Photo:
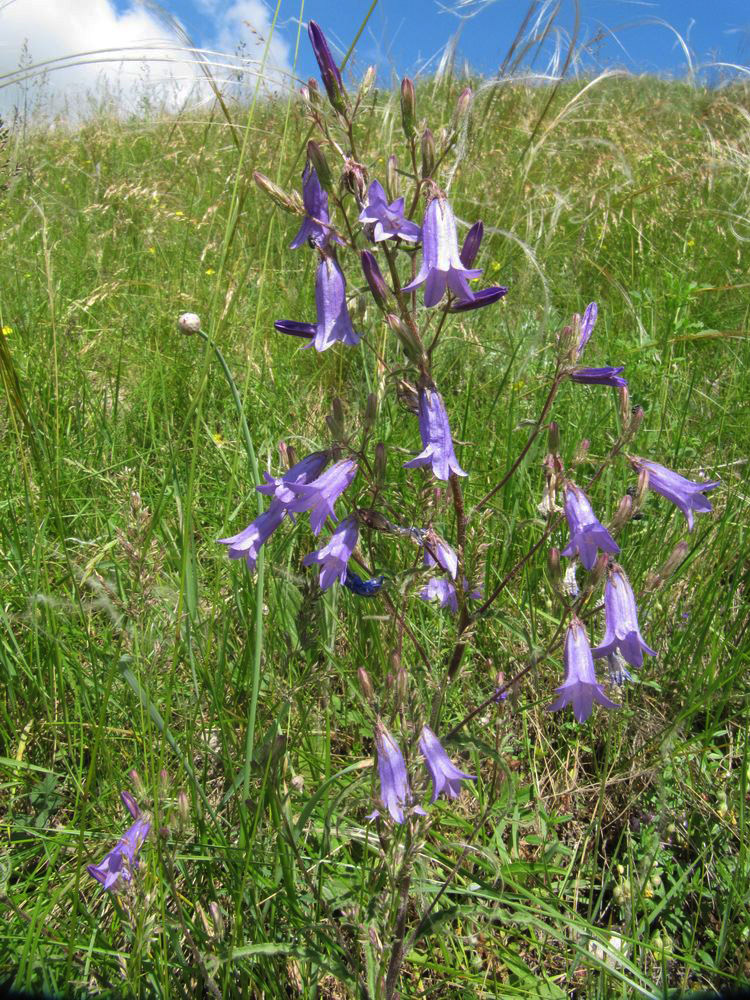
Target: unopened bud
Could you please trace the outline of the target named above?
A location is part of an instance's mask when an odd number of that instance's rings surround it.
[[[610,561],[609,555],[603,552],[600,552],[591,571],[587,582],[587,586],[593,589],[601,582],[605,575]]]
[[[309,101],[313,106],[318,107],[322,104],[322,98],[318,84],[314,77],[308,78],[307,87]]]
[[[368,673],[364,668],[358,668],[358,679],[361,691],[364,698],[371,707],[374,703],[374,691],[372,683]]]
[[[436,150],[434,137],[430,129],[426,129],[422,136],[421,144],[422,158],[422,179],[430,178],[435,168],[436,154]]]
[[[146,788],[138,772],[134,768],[128,772],[128,776],[135,790],[136,797],[142,799],[146,797]]]
[[[589,439],[583,439],[579,444],[572,463],[573,467],[579,465],[587,460],[590,443]]]
[[[177,809],[180,823],[184,828],[188,825],[190,814],[190,807],[188,797],[183,788],[178,792],[177,799]]]
[[[342,180],[347,189],[354,195],[355,199],[360,207],[365,203],[368,184],[368,173],[364,165],[350,157],[346,159]]]
[[[415,134],[416,106],[415,88],[412,80],[408,77],[404,77],[401,84],[401,101],[402,123],[403,129],[407,140],[411,141]]]
[[[469,229],[460,253],[460,260],[464,267],[468,269],[472,268],[474,262],[479,251],[483,237],[483,223],[479,220]]]
[[[169,793],[171,780],[169,774],[166,769],[161,769],[159,775],[160,792],[165,795]]]
[[[636,434],[643,422],[644,416],[644,411],[642,407],[638,406],[633,411],[628,430],[628,434],[631,438]]]
[[[687,542],[683,540],[676,545],[663,565],[658,572],[662,580],[667,580],[680,566],[686,557],[689,551],[689,546]]]
[[[198,315],[194,313],[184,313],[179,316],[177,323],[179,331],[186,335],[191,335],[199,333],[201,329],[201,321]]]
[[[363,425],[367,431],[371,430],[374,425],[377,418],[378,404],[377,396],[373,393],[369,393],[367,397],[365,411],[363,419]]]
[[[385,182],[387,196],[389,202],[396,200],[399,196],[400,185],[397,164],[397,157],[393,154],[388,157],[386,165]]]
[[[363,272],[375,302],[381,310],[386,311],[391,298],[391,294],[381,272],[374,254],[368,250],[363,250],[360,255]]]
[[[408,691],[408,677],[406,671],[403,666],[399,666],[395,678],[395,689],[397,702],[401,705],[405,703]]]
[[[385,483],[386,465],[386,449],[384,443],[380,442],[376,446],[374,456],[374,477],[377,487],[382,489]]]
[[[422,357],[422,350],[413,333],[406,324],[401,321],[399,317],[392,313],[386,314],[386,320],[389,326],[396,334],[408,358],[415,362],[419,362]]]
[[[629,392],[627,385],[618,389],[622,427],[628,429],[631,422],[632,415]]]
[[[333,181],[330,169],[324,154],[319,144],[315,140],[310,140],[307,145],[307,154],[308,158],[316,172],[321,185],[329,194],[333,188]]]
[[[457,102],[455,116],[455,127],[459,128],[469,111],[471,107],[473,96],[472,89],[467,86],[460,94]]]
[[[617,510],[610,525],[610,532],[616,532],[622,529],[628,522],[632,516],[633,512],[633,501],[630,495],[626,494],[621,500]]]
[[[279,186],[259,171],[253,172],[253,178],[257,186],[266,194],[270,197],[273,202],[284,210],[298,214],[304,210],[298,196],[288,194]]]
[[[548,431],[548,449],[551,454],[557,456],[559,453],[561,443],[559,425],[554,420],[549,424]]]
[[[133,819],[137,819],[140,814],[140,809],[135,799],[131,793],[124,789],[121,793],[121,799],[133,818]]]
[[[326,422],[332,435],[335,440],[342,439],[344,432],[344,414],[342,400],[338,397],[334,397],[332,404],[332,413],[326,417]]]
[[[561,591],[563,576],[561,563],[560,550],[556,547],[551,547],[548,552],[548,567],[551,584],[556,591]]]
[[[572,325],[566,325],[558,335],[557,341],[558,353],[558,357],[561,363],[566,364],[574,364],[577,354],[577,347],[580,336],[580,317],[576,314],[573,318]]]
[[[206,936],[211,938],[213,929],[206,913],[202,905],[196,900],[195,908],[201,920]]]
[[[642,467],[639,472],[637,485],[634,498],[634,506],[637,510],[641,508],[648,487],[649,479],[649,475],[648,470],[644,467]]]
[[[365,97],[372,87],[376,79],[377,73],[377,69],[375,65],[369,66],[364,75],[359,92],[359,98],[361,99]]]

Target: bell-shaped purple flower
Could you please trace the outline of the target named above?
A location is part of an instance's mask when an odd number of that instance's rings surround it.
[[[621,377],[620,373],[624,370],[624,366],[613,367],[611,366],[596,368],[576,368],[570,375],[571,380],[581,384],[602,385],[614,387],[624,387],[628,385],[627,379]]]
[[[598,312],[598,307],[596,302],[591,302],[587,306],[581,319],[580,326],[579,341],[577,347],[577,358],[581,357],[586,345],[592,334],[597,320]]]
[[[343,582],[345,587],[358,596],[363,597],[370,597],[376,595],[382,587],[385,579],[383,575],[366,580],[347,567],[345,578]]]
[[[462,264],[466,268],[471,268],[476,258],[480,248],[484,231],[482,222],[478,221],[469,229],[459,256]]]
[[[266,482],[256,487],[257,491],[282,503],[286,506],[296,498],[296,494],[289,488],[289,483],[308,483],[315,479],[323,472],[330,458],[330,451],[318,451],[311,454],[297,463],[281,476],[275,477],[265,470],[263,474]]]
[[[381,789],[381,800],[394,822],[402,825],[405,821],[405,809],[412,805],[413,797],[408,778],[405,761],[398,745],[393,737],[378,718],[375,730],[375,740]],[[419,806],[415,806],[412,811],[424,815],[424,810]],[[367,818],[375,818],[380,814],[376,810]]]
[[[345,459],[338,462],[311,482],[303,484],[297,482],[287,484],[296,498],[287,506],[290,513],[299,513],[310,510],[311,527],[314,534],[319,534],[329,515],[335,522],[334,504],[356,477],[357,465],[352,459]]]
[[[443,198],[435,198],[427,205],[422,230],[422,264],[414,281],[404,287],[402,291],[411,292],[425,282],[424,304],[428,307],[436,305],[442,298],[447,287],[458,299],[473,301],[474,295],[468,284],[468,280],[479,277],[483,270],[466,268],[461,261],[458,249],[455,219],[449,202]]]
[[[639,628],[635,598],[630,584],[622,568],[615,564],[610,567],[605,588],[605,635],[602,643],[593,650],[593,657],[599,658],[618,652],[632,666],[639,669],[642,665],[644,652],[651,656],[657,655],[644,641]]]
[[[615,709],[621,707],[606,697],[601,685],[597,682],[592,654],[585,628],[580,620],[573,618],[566,634],[563,659],[565,671],[563,684],[555,690],[560,695],[551,705],[547,706],[547,711],[558,711],[571,703],[576,720],[580,723],[585,722],[591,714],[595,702],[608,709]]]
[[[299,322],[291,320],[279,320],[274,322],[274,326],[277,331],[288,335],[311,340],[316,334],[316,324]]]
[[[492,286],[481,290],[474,293],[473,299],[469,300],[454,300],[448,308],[448,313],[461,313],[486,307],[503,298],[508,293],[508,288],[504,286]]]
[[[328,195],[322,187],[314,167],[308,162],[302,176],[303,203],[305,210],[305,218],[289,248],[295,249],[311,243],[320,248],[325,247],[331,238],[339,244],[343,241],[334,233],[329,224],[329,212]]]
[[[428,602],[434,600],[438,600],[440,609],[446,608],[454,614],[458,613],[458,601],[456,588],[453,582],[443,577],[432,577],[417,595],[421,600]],[[464,589],[470,599],[481,600],[482,594],[481,588],[476,588],[470,591],[468,581],[464,579]]]
[[[614,555],[618,554],[620,549],[607,530],[596,517],[588,499],[580,488],[570,481],[565,484],[565,495],[564,508],[570,531],[570,542],[561,554],[570,557],[577,553],[583,566],[590,571],[595,563],[598,549]]]
[[[150,830],[150,820],[140,815],[126,832],[113,849],[109,851],[98,865],[88,865],[87,870],[91,876],[101,883],[108,890],[117,888],[119,882],[129,882],[137,865],[137,856]]]
[[[466,780],[476,781],[476,777],[461,771],[453,764],[434,732],[426,724],[422,729],[418,745],[423,756],[432,782],[433,788],[431,803],[435,802],[440,794],[444,792],[448,798],[454,799],[459,796],[461,789],[461,781]]]
[[[325,351],[335,343],[340,342],[353,347],[359,343],[360,335],[354,331],[346,304],[346,280],[338,263],[334,257],[326,257],[320,261],[317,272],[315,291],[317,318],[316,329],[313,345],[318,352]]]
[[[356,520],[352,515],[342,520],[333,533],[328,543],[320,549],[305,556],[303,561],[306,566],[321,564],[319,582],[322,590],[328,590],[337,579],[341,583],[345,582],[347,574],[347,564],[358,541],[358,525]]]
[[[266,511],[254,520],[242,531],[236,535],[217,540],[220,544],[228,545],[228,554],[231,559],[245,558],[249,570],[254,572],[260,549],[282,522],[287,512],[285,504],[275,499]]]
[[[400,197],[388,205],[386,194],[382,186],[377,180],[373,180],[369,186],[367,193],[368,202],[359,215],[359,221],[368,226],[372,226],[372,241],[377,242],[398,237],[407,242],[417,242],[421,236],[420,226],[405,218],[404,211],[404,198]]]
[[[454,450],[447,413],[441,395],[438,391],[422,385],[419,396],[419,427],[424,450],[415,458],[403,464],[405,468],[414,468],[430,465],[436,478],[447,481],[452,473],[459,476],[467,476],[458,463]]]
[[[432,529],[424,532],[424,566],[431,567],[438,565],[447,572],[455,580],[458,569],[458,557],[453,548]]]
[[[314,20],[308,22],[308,33],[327,94],[332,105],[335,109],[341,112],[345,110],[345,103],[344,98],[345,90],[341,73],[331,54],[326,38],[321,28]]]
[[[710,512],[714,508],[703,493],[714,489],[720,485],[720,480],[702,483],[692,481],[655,462],[637,457],[630,460],[638,471],[645,469],[648,473],[648,485],[650,489],[674,503],[682,512],[687,520],[689,531],[694,529],[694,513]]]

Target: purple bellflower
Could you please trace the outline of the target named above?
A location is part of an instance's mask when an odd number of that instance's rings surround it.
[[[394,822],[402,825],[405,821],[404,808],[410,806],[413,800],[404,759],[402,754],[395,740],[378,719],[375,731],[375,740],[382,801]],[[424,810],[419,806],[414,806],[413,811],[425,816]],[[376,809],[367,819],[375,818],[380,814]]]
[[[458,299],[473,301],[474,295],[468,284],[468,280],[479,277],[483,270],[466,268],[461,261],[458,250],[455,219],[449,201],[435,197],[427,206],[422,229],[422,263],[416,278],[403,288],[404,293],[414,291],[420,284],[425,283],[424,303],[426,307],[435,306],[442,299],[447,287]]]
[[[331,238],[338,243],[342,243],[341,239],[332,230],[329,223],[329,214],[328,195],[322,187],[314,167],[308,162],[302,176],[303,200],[305,211],[305,217],[289,248],[295,249],[307,244],[311,243],[320,248],[325,247]]]
[[[448,798],[454,799],[459,797],[462,780],[470,780],[475,781],[476,777],[461,771],[453,764],[434,732],[426,724],[422,729],[419,741],[419,748],[424,758],[432,782],[433,788],[431,803],[435,802],[440,794],[444,792]]]
[[[655,462],[636,457],[630,460],[638,472],[644,469],[648,472],[648,487],[673,503],[680,509],[686,518],[691,533],[694,526],[694,513],[710,512],[714,508],[703,493],[714,489],[720,485],[720,480],[702,483],[692,481]]]
[[[114,848],[108,852],[98,865],[87,865],[87,871],[108,890],[117,888],[119,882],[129,882],[137,865],[137,856],[150,830],[150,821],[141,814],[136,802],[130,793],[123,792],[121,796],[126,806],[135,820]]]
[[[341,111],[345,109],[344,96],[345,90],[341,73],[331,54],[326,38],[321,28],[314,20],[308,22],[308,33],[327,94],[331,103],[336,110]]]
[[[296,496],[289,487],[289,483],[309,483],[321,474],[329,461],[330,454],[327,450],[312,453],[293,466],[280,476],[275,477],[265,470],[263,474],[266,482],[262,485],[256,487],[257,491],[282,503],[286,506],[294,500]]]
[[[474,293],[473,299],[469,300],[454,300],[448,308],[448,313],[461,313],[486,307],[503,298],[508,293],[508,288],[504,286],[492,286],[481,290]]]
[[[379,592],[383,585],[385,578],[383,575],[366,580],[363,579],[356,573],[347,567],[345,578],[343,582],[345,587],[358,596],[365,597],[373,596]]]
[[[580,328],[579,341],[577,347],[577,357],[580,359],[591,336],[598,317],[598,307],[596,302],[592,302],[587,305],[580,323]]]
[[[602,385],[614,387],[624,387],[628,385],[627,379],[621,377],[620,373],[624,370],[624,366],[614,367],[608,366],[597,368],[577,368],[570,375],[571,380],[581,384]]]
[[[352,459],[345,459],[336,463],[310,483],[290,483],[289,487],[296,497],[288,506],[290,513],[299,513],[310,510],[311,514],[310,518],[312,531],[315,535],[319,534],[329,515],[335,522],[334,504],[352,482],[357,472],[357,465]]]
[[[231,559],[245,558],[249,570],[254,572],[260,549],[282,522],[287,512],[285,504],[275,499],[266,511],[255,519],[242,531],[236,535],[218,540],[220,544],[228,545],[228,554]]]
[[[430,465],[436,478],[447,481],[452,473],[459,476],[467,476],[456,460],[448,418],[442,398],[437,390],[422,386],[419,395],[419,427],[424,450],[415,458],[403,464],[405,468],[414,468]]]
[[[447,572],[455,580],[458,569],[458,556],[451,546],[440,537],[432,528],[424,533],[424,566],[431,567],[438,565]]]
[[[317,563],[322,566],[319,581],[322,590],[327,590],[338,579],[340,583],[344,583],[347,575],[347,564],[358,541],[358,525],[356,520],[352,515],[342,520],[333,533],[328,543],[320,549],[309,554],[303,559],[304,565],[309,566]]]
[[[299,322],[291,320],[279,320],[274,322],[274,326],[276,330],[282,333],[293,336],[310,340],[316,335],[316,324]]]
[[[346,303],[346,280],[336,259],[331,256],[326,256],[319,262],[316,278],[315,293],[317,320],[316,325],[290,320],[275,321],[274,326],[279,332],[298,337],[310,339],[311,343],[305,346],[314,346],[318,352],[323,352],[337,342],[352,346],[358,345],[361,335],[354,331]]]
[[[417,595],[421,600],[428,602],[437,598],[440,609],[447,608],[455,615],[458,611],[458,600],[455,585],[449,580],[444,577],[432,577]],[[482,593],[480,587],[470,591],[468,581],[464,579],[464,589],[470,599],[481,599]]]
[[[651,656],[657,655],[644,641],[639,628],[635,599],[630,583],[621,567],[616,564],[610,567],[605,588],[605,616],[606,626],[604,639],[600,645],[593,650],[593,657],[598,658],[617,652],[633,667],[638,668],[642,667],[644,651]]]
[[[479,220],[469,229],[460,252],[460,260],[465,268],[471,268],[478,254],[483,238],[483,223]]]
[[[583,566],[590,571],[595,563],[598,549],[614,555],[618,554],[620,549],[607,530],[596,517],[585,493],[572,482],[567,482],[565,486],[565,495],[564,508],[570,531],[570,542],[561,554],[569,558],[577,553]]]
[[[547,706],[547,711],[558,711],[571,703],[576,720],[580,723],[585,722],[591,714],[595,702],[608,709],[615,709],[621,707],[606,697],[601,685],[597,682],[592,654],[585,628],[580,620],[573,618],[567,632],[563,656],[565,672],[563,684],[555,690],[560,695],[551,705]]]
[[[421,232],[419,226],[404,217],[404,198],[400,197],[388,205],[385,191],[379,181],[373,180],[369,186],[367,193],[368,203],[363,209],[358,218],[360,222],[372,226],[372,242],[378,242],[392,238],[398,237],[407,242],[417,242],[420,238]]]

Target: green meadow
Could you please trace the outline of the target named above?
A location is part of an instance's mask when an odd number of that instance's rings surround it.
[[[372,714],[356,680],[361,666],[383,692],[397,645],[409,678],[400,731],[420,726],[409,706],[430,697],[455,640],[454,616],[404,591],[402,569],[415,552],[376,534],[360,543],[368,565],[386,574],[385,595],[407,610],[409,630],[395,629],[381,597],[362,599],[337,585],[324,593],[301,559],[316,545],[304,518],[275,532],[254,575],[216,543],[258,516],[254,468],[280,470],[279,441],[304,454],[329,445],[325,420],[336,396],[355,427],[369,391],[381,399],[372,439],[386,445],[388,480],[404,487],[403,524],[416,524],[426,503],[441,512],[443,534],[453,537],[452,512],[433,482],[402,469],[418,446],[416,419],[391,388],[384,363],[400,364],[401,348],[370,299],[353,254],[342,258],[361,346],[318,353],[273,330],[274,319],[315,320],[313,252],[288,249],[300,220],[276,207],[252,182],[257,169],[289,191],[298,190],[310,130],[299,101],[276,100],[169,115],[96,116],[75,127],[10,127],[0,146],[0,369],[2,373],[0,531],[0,979],[19,989],[72,995],[375,998],[388,944],[377,939],[380,915],[398,904],[384,870],[389,855],[368,815],[377,796]],[[508,699],[486,709],[451,744],[451,754],[477,778],[455,803],[439,800],[413,869],[410,921],[427,914],[409,948],[399,985],[400,997],[659,997],[746,982],[750,976],[749,657],[750,88],[608,76],[550,87],[476,80],[469,131],[437,172],[461,223],[485,222],[481,283],[508,285],[508,296],[493,307],[452,317],[434,359],[472,509],[516,459],[539,415],[554,366],[555,334],[593,299],[600,311],[585,363],[623,365],[644,424],[628,449],[696,479],[722,479],[690,535],[680,511],[651,491],[619,539],[648,640],[658,653],[615,698],[622,706],[577,725],[570,712],[545,712],[562,677],[561,648],[543,654],[559,620],[543,552],[527,562],[476,627],[459,675],[445,695],[444,732],[539,653],[539,662]],[[538,437],[513,478],[466,527],[472,573],[488,594],[542,534],[545,436]],[[553,405],[566,464],[587,481],[615,440],[621,423],[615,390],[566,382]],[[151,815],[153,828],[127,892],[109,894],[85,870],[110,851],[130,821],[119,797],[126,788]],[[370,176],[382,178],[391,148],[406,163],[397,92],[372,89],[356,123],[358,149]],[[417,119],[437,131],[451,116],[465,82],[448,76],[417,87]],[[606,523],[636,477],[621,455],[592,486],[591,501]],[[647,582],[681,539],[689,543],[686,559],[660,589]],[[178,332],[177,317],[196,312],[210,341]],[[247,437],[214,344],[236,383]],[[599,610],[588,621],[597,638],[604,620]]]

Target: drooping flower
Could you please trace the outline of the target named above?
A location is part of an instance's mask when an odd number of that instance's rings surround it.
[[[343,584],[347,576],[347,564],[358,541],[358,525],[355,517],[350,516],[341,521],[333,533],[328,543],[320,549],[305,556],[303,563],[307,566],[318,564],[322,566],[319,578],[321,590],[327,590],[337,580]]]
[[[547,711],[558,711],[571,703],[576,720],[580,723],[585,722],[592,713],[594,701],[607,709],[615,709],[621,707],[605,696],[602,686],[597,681],[592,654],[585,628],[580,620],[573,618],[566,634],[563,659],[565,671],[563,684],[555,690],[560,695],[551,705],[547,706]]]
[[[452,579],[456,578],[458,567],[458,556],[451,546],[432,529],[428,529],[423,535],[424,543],[424,566],[431,567],[438,565],[448,573]]]
[[[596,302],[592,302],[587,305],[580,323],[580,328],[579,341],[577,347],[577,358],[581,357],[586,345],[592,334],[597,320],[598,312],[598,307]]]
[[[150,820],[142,816],[133,796],[123,791],[121,798],[135,820],[112,850],[108,852],[98,865],[87,865],[87,871],[108,890],[117,888],[119,882],[129,882],[137,865],[137,856],[150,830]]]
[[[291,320],[279,320],[274,322],[274,326],[276,330],[282,333],[293,336],[310,340],[316,335],[316,324],[299,322]]]
[[[408,779],[405,761],[397,743],[378,718],[375,729],[375,740],[381,789],[381,800],[394,822],[402,825],[405,821],[404,809],[411,806],[413,798]],[[412,811],[424,815],[424,810],[419,806],[415,806]],[[380,814],[376,810],[367,818],[374,818]]]
[[[632,667],[641,668],[643,661],[643,651],[652,657],[657,654],[644,641],[639,628],[635,598],[630,584],[622,568],[615,564],[609,568],[605,591],[605,635],[601,644],[593,650],[593,656],[597,659],[618,651]]]
[[[474,295],[468,284],[468,280],[479,277],[483,270],[466,268],[461,261],[458,250],[455,220],[452,209],[448,201],[442,198],[435,198],[427,205],[422,230],[422,263],[416,278],[402,290],[409,293],[425,282],[424,304],[428,307],[436,305],[442,298],[447,287],[458,299],[473,301]]]
[[[692,481],[655,462],[637,457],[633,457],[631,463],[637,471],[646,470],[648,474],[648,487],[673,503],[680,509],[686,518],[691,533],[694,526],[694,513],[710,512],[714,508],[703,493],[714,489],[720,485],[720,480],[702,483]]]
[[[228,554],[231,559],[245,558],[249,570],[254,572],[260,549],[282,522],[287,513],[287,509],[284,503],[274,500],[268,509],[251,522],[245,529],[236,535],[217,540],[220,544],[228,545]]]
[[[607,530],[596,517],[588,499],[580,488],[570,481],[565,484],[565,497],[564,508],[570,531],[570,542],[562,552],[563,556],[570,557],[577,553],[583,566],[590,571],[595,563],[598,549],[614,555],[618,554],[620,549]]]
[[[309,483],[320,475],[325,468],[330,458],[330,451],[319,451],[310,454],[280,476],[273,476],[265,470],[263,474],[266,482],[256,487],[257,491],[282,503],[286,506],[294,500],[296,496],[289,487],[289,483]]]
[[[466,236],[459,256],[462,264],[466,268],[471,268],[479,251],[483,237],[484,230],[482,221],[477,221],[469,230]]]
[[[326,350],[336,342],[341,342],[352,347],[359,343],[360,335],[354,331],[346,304],[346,280],[336,259],[332,257],[326,257],[320,261],[317,272],[315,291],[317,318],[316,329],[313,345],[317,351],[321,352]]]
[[[320,183],[317,173],[312,165],[308,162],[302,176],[303,200],[306,215],[289,248],[296,249],[311,242],[316,246],[322,249],[332,239],[339,244],[343,241],[334,233],[329,223],[329,211],[328,196]]]
[[[432,577],[416,596],[427,602],[438,599],[440,609],[447,608],[454,614],[458,612],[458,599],[455,584],[444,577]],[[476,588],[470,591],[468,581],[464,579],[464,589],[469,599],[479,600],[482,596],[481,588]]]
[[[627,682],[633,682],[632,676],[625,665],[625,660],[618,653],[614,652],[607,655],[607,663],[610,682],[618,686],[622,686]]]
[[[451,761],[436,735],[428,726],[424,725],[422,729],[418,745],[423,756],[432,782],[433,788],[431,803],[435,802],[440,794],[444,792],[448,798],[454,799],[459,796],[461,789],[461,780],[476,780],[476,777],[459,770]]]
[[[329,515],[335,522],[334,504],[352,482],[357,473],[357,465],[352,459],[342,459],[311,482],[302,484],[297,482],[288,484],[291,491],[295,494],[295,499],[287,505],[290,513],[299,513],[310,510],[311,527],[314,534],[319,534]]]
[[[619,375],[624,370],[624,366],[614,367],[608,366],[597,368],[577,368],[570,375],[571,380],[581,384],[602,385],[614,387],[624,387],[628,385],[627,380]]]
[[[473,293],[473,299],[469,300],[454,300],[448,308],[448,313],[461,313],[486,307],[503,298],[508,293],[508,288],[504,286],[492,286]]]
[[[308,22],[308,33],[320,70],[323,83],[332,106],[339,111],[345,110],[345,103],[344,98],[345,90],[341,73],[331,54],[326,38],[321,28],[314,20]]]
[[[447,481],[452,473],[461,477],[466,475],[459,465],[455,455],[447,413],[441,395],[438,391],[422,385],[419,396],[419,427],[424,450],[415,458],[403,464],[405,468],[414,468],[430,465],[436,478]]]
[[[421,234],[419,226],[404,217],[404,198],[400,197],[388,205],[385,191],[379,181],[373,180],[369,186],[367,193],[368,203],[362,210],[358,218],[364,224],[372,227],[372,241],[377,242],[398,237],[407,242],[417,242]]]
[[[383,585],[385,577],[382,575],[366,580],[363,579],[356,573],[347,567],[345,578],[343,582],[345,587],[358,596],[365,597],[373,596],[379,592]]]

